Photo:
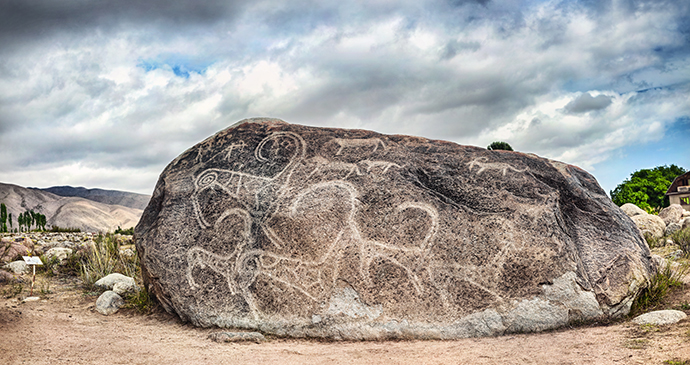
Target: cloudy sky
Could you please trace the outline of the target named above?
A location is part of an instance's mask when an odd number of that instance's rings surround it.
[[[150,194],[163,167],[188,147],[246,117],[269,116],[305,125],[369,129],[384,133],[410,134],[484,147],[499,139],[520,150],[578,165],[594,174],[608,192],[635,170],[673,163],[690,169],[690,1],[587,0],[573,1],[505,0],[324,1],[58,0],[0,0],[0,181],[25,186],[67,185],[116,189]]]

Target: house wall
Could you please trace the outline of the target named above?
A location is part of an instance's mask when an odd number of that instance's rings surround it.
[[[686,194],[671,195],[669,196],[669,200],[670,204],[679,204],[686,210],[690,211],[690,193]]]

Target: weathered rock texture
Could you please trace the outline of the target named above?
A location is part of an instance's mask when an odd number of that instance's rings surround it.
[[[635,205],[636,204],[629,203],[625,203],[627,204],[624,204],[620,207],[623,212],[630,217],[638,215],[642,215],[649,214],[643,210]]]
[[[636,215],[631,218],[642,233],[647,232],[651,233],[654,237],[659,238],[663,236],[665,231],[666,225],[663,220],[656,215],[648,214],[642,215]]]
[[[337,339],[446,338],[496,335],[512,331],[536,331],[560,326],[572,321],[627,313],[634,295],[654,271],[650,253],[634,223],[606,195],[591,175],[576,167],[522,153],[495,151],[408,136],[384,135],[362,130],[320,129],[257,118],[231,127],[187,150],[164,169],[151,200],[134,232],[146,284],[167,310],[197,325],[249,328],[279,335],[325,337]]]
[[[664,221],[665,225],[668,225],[672,223],[677,223],[682,217],[684,210],[681,205],[677,204],[673,204],[665,208],[660,211],[658,216]]]

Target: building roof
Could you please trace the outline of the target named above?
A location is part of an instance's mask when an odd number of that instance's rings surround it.
[[[688,180],[690,180],[690,171],[688,171],[683,174],[676,177],[668,189],[665,195],[670,195],[690,193],[690,191],[686,192],[678,192],[678,186],[685,186],[689,185]]]

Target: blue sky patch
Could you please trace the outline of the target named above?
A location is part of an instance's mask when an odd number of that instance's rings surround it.
[[[188,78],[193,73],[203,75],[206,70],[213,62],[194,59],[187,56],[176,54],[171,54],[167,55],[162,55],[153,59],[140,60],[137,66],[142,68],[147,72],[159,69],[171,70],[177,77]]]

